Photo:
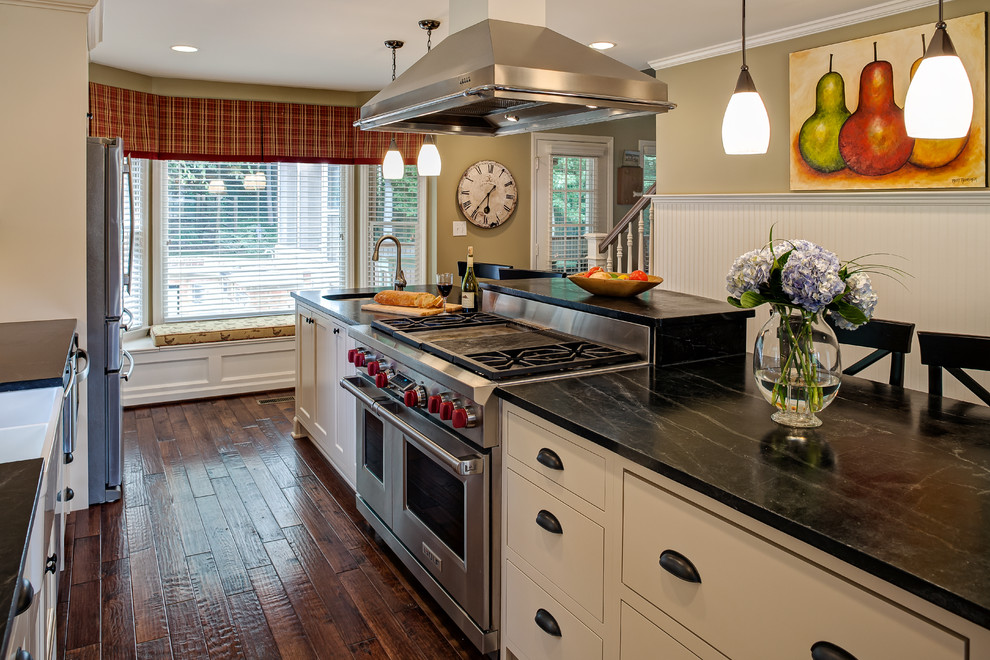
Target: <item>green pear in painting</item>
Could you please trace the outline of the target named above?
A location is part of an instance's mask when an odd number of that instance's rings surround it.
[[[802,125],[799,135],[799,149],[802,157],[809,166],[822,173],[834,172],[845,168],[846,164],[839,151],[839,133],[842,127],[851,114],[845,104],[845,87],[843,78],[839,73],[832,71],[832,58],[830,54],[829,71],[821,77],[816,86],[816,110]]]
[[[873,60],[863,68],[860,79],[858,108],[845,122],[839,134],[839,149],[843,159],[849,168],[858,174],[869,176],[880,176],[896,171],[907,162],[913,150],[914,140],[907,135],[904,121],[903,110],[894,102],[893,69],[890,62],[876,59],[876,49]]]

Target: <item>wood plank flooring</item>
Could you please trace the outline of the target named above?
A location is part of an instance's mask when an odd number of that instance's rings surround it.
[[[57,614],[58,658],[63,660],[149,658],[366,659],[402,659],[483,658],[413,580],[355,510],[353,493],[308,439],[294,440],[290,434],[294,403],[259,404],[257,400],[285,395],[286,391],[130,409],[124,412],[124,498],[119,502],[95,506],[69,515]]]

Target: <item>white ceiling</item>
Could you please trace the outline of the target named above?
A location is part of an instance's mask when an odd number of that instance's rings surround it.
[[[448,0],[103,0],[103,41],[90,52],[93,62],[152,76],[278,85],[352,91],[378,90],[385,86],[391,78],[391,53],[382,43],[387,39],[402,39],[406,45],[396,52],[398,74],[426,52],[426,32],[418,27],[419,19],[438,18],[442,25],[433,35],[434,46],[447,35]],[[547,26],[582,43],[606,39],[618,45],[607,54],[639,70],[650,68],[648,63],[739,40],[741,2],[729,0],[547,0]],[[831,0],[827,3],[807,0],[751,0],[747,7],[747,33],[754,44],[763,35],[863,10],[867,4],[881,14],[934,4],[934,0],[898,0],[883,2],[856,0]],[[196,54],[171,52],[170,45],[182,43],[200,47]]]

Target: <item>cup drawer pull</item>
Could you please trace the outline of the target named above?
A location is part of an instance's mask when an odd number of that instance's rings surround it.
[[[701,583],[700,575],[698,571],[691,561],[679,553],[673,550],[667,549],[660,554],[659,563],[662,568],[676,577],[687,582],[696,583]]]
[[[544,510],[540,510],[536,517],[536,524],[548,532],[555,534],[562,534],[562,528],[557,517],[548,511]]]
[[[856,657],[843,649],[831,643],[823,641],[819,641],[811,647],[811,656],[812,660],[857,660]]]
[[[561,459],[555,452],[547,448],[541,448],[538,453],[536,459],[537,461],[549,469],[561,471],[564,469]]]
[[[556,620],[549,612],[541,608],[537,610],[534,620],[538,627],[550,636],[561,637],[562,635],[560,628]]]

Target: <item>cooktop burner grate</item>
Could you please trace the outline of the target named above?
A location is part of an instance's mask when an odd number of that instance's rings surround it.
[[[562,371],[620,363],[637,359],[638,355],[632,352],[591,342],[577,340],[557,344],[502,350],[497,350],[452,356],[454,361],[492,380],[500,380],[520,376],[527,376],[554,371]]]
[[[479,326],[505,323],[506,319],[490,314],[482,312],[477,313],[441,314],[422,317],[409,317],[390,319],[376,319],[371,325],[390,334],[397,332],[412,332],[420,330],[431,330]]]

